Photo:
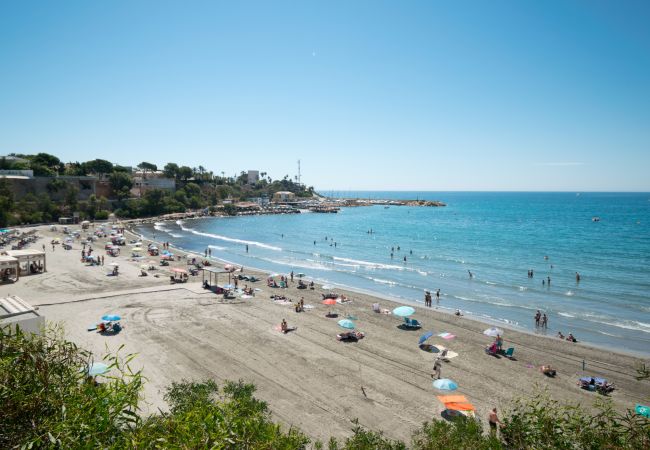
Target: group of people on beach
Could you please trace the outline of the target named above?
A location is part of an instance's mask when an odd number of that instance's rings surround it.
[[[424,300],[425,306],[430,307],[432,307],[432,296],[430,291],[426,290]],[[440,297],[440,289],[436,289],[436,304],[439,305]]]
[[[535,324],[536,328],[541,328],[539,327],[546,329],[548,326],[548,318],[546,314],[547,313],[541,313],[538,309],[535,315]]]

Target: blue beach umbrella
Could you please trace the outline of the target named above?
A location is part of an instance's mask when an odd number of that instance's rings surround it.
[[[636,404],[635,409],[636,414],[646,417],[650,417],[650,406],[640,405],[642,404]]]
[[[433,332],[428,332],[426,333],[420,337],[419,342],[420,346],[422,344],[432,336],[433,336]]]
[[[415,309],[411,307],[407,306],[402,306],[394,309],[393,309],[392,313],[397,316],[402,317],[407,317],[414,314],[415,313]]]
[[[100,318],[104,321],[117,321],[121,320],[121,316],[117,315],[105,315]]]
[[[457,383],[450,379],[437,379],[439,380],[434,380],[433,384],[434,388],[441,390],[447,390],[452,391],[457,389],[458,387]]]
[[[88,366],[87,369],[87,374],[90,376],[94,376],[101,375],[105,373],[109,370],[107,365],[103,363],[92,363],[94,364]]]
[[[338,325],[342,327],[343,328],[350,329],[354,329],[355,327],[355,323],[352,321],[347,319],[343,319],[339,321],[338,320]]]

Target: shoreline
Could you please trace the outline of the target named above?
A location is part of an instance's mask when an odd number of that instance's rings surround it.
[[[358,288],[308,276],[307,278],[311,279],[321,285],[330,285],[347,294],[360,294],[391,302],[399,306],[401,304],[416,307],[423,310],[428,310],[421,301],[392,296],[378,292]],[[476,323],[491,326],[497,326],[507,330],[513,331],[558,342],[565,342],[553,335],[538,333],[534,330],[493,319],[463,312],[463,317]],[[612,352],[631,357],[642,359],[650,357],[650,349],[645,353],[623,349],[614,348],[610,345],[604,345],[581,340],[574,344],[596,350],[606,348]],[[443,306],[428,308],[428,309],[455,317],[455,309]],[[181,252],[205,258],[201,253],[191,251],[170,243],[170,247],[177,249]],[[252,266],[246,266],[246,270],[252,270],[267,276],[275,272]],[[127,228],[134,236],[145,241],[162,244],[162,241],[155,241]],[[226,264],[241,265],[222,258],[211,256],[206,258]],[[179,219],[162,219],[149,223],[164,222],[174,222]],[[192,217],[179,220],[195,220],[205,218],[210,216]],[[571,343],[566,341],[567,345]]]

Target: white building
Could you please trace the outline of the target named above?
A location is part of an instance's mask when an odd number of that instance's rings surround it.
[[[166,178],[162,171],[147,172],[137,171],[133,173],[133,187],[130,192],[135,196],[142,196],[145,192],[153,190],[175,191],[176,187],[176,180],[172,178]]]
[[[291,192],[287,191],[279,191],[273,194],[273,202],[280,203],[290,202],[295,200],[295,194]]]
[[[258,182],[259,182],[259,171],[257,170],[248,170],[248,174],[247,179],[248,184],[254,184]]]

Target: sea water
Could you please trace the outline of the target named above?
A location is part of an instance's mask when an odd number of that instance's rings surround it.
[[[337,214],[305,213],[299,214],[197,219],[140,226],[139,233],[203,255],[209,247],[213,256],[241,265],[278,273],[304,273],[307,279],[391,297],[404,302],[423,302],[425,289],[434,292],[441,289],[440,308],[459,309],[469,316],[551,335],[573,333],[580,341],[650,355],[650,193],[477,193],[355,192],[344,194],[349,197],[442,200],[447,207],[380,206],[344,208]],[[538,309],[549,316],[548,331],[535,328],[534,315]],[[581,282],[576,282],[576,272],[580,272]],[[527,277],[532,268],[534,277]]]

